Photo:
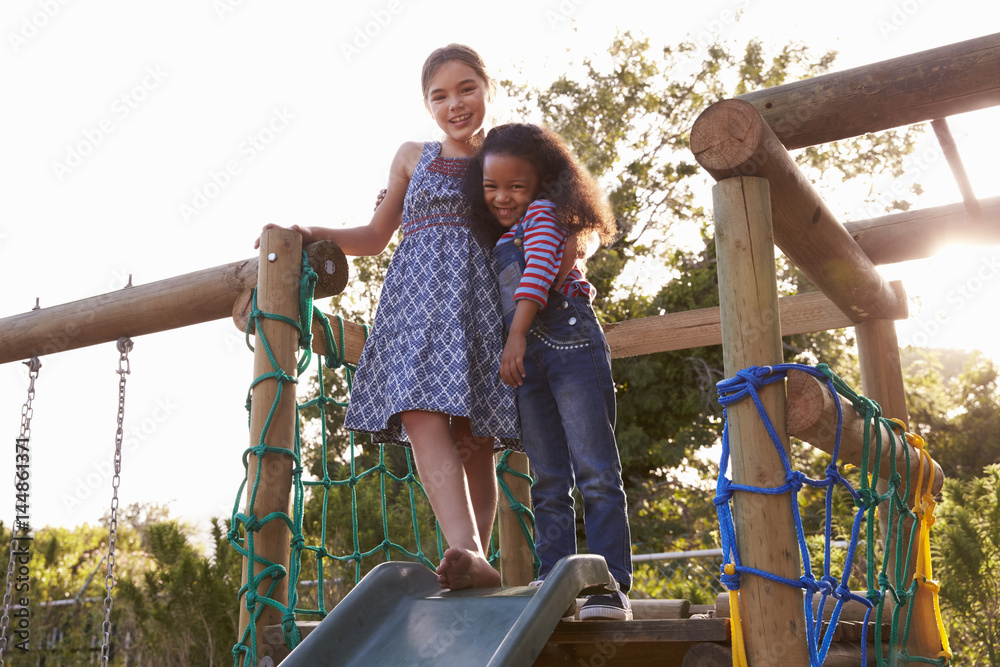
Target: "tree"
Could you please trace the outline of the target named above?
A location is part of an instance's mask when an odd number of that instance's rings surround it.
[[[545,88],[531,90],[505,82],[512,97],[520,100],[521,115],[535,116],[560,134],[594,176],[604,183],[619,223],[619,236],[587,262],[587,277],[598,289],[595,309],[606,323],[719,304],[710,214],[702,204],[712,185],[695,162],[689,148],[689,133],[696,117],[712,103],[737,94],[827,72],[836,57],[831,51],[815,59],[803,45],[789,44],[770,55],[759,41],[752,41],[738,54],[720,43],[701,51],[692,43],[654,48],[649,41],[626,32],[615,38],[606,57],[584,57],[577,77],[563,76]],[[662,524],[670,516],[678,527],[708,524],[694,515],[694,506],[711,508],[711,488],[700,487],[700,503],[676,503],[677,493],[692,494],[696,489],[679,487],[671,470],[683,462],[694,462],[699,450],[716,442],[721,434],[721,410],[716,402],[715,383],[723,377],[721,349],[717,346],[614,361],[619,411],[618,432],[636,541],[654,544],[660,536],[671,542],[678,538]],[[796,161],[825,190],[833,182],[884,171],[899,172],[917,131],[909,128],[798,151]],[[842,332],[785,338],[786,361],[829,362],[835,369],[851,363],[850,337]],[[801,273],[779,257],[779,289],[785,294],[815,290]],[[708,531],[694,541],[715,541]]]
[[[968,480],[981,474],[987,465],[1000,459],[1000,412],[996,409],[1000,401],[999,370],[995,362],[977,352],[973,353],[957,350],[924,350],[909,347],[903,354],[903,364],[910,402],[911,430],[922,435],[929,442],[932,455],[948,477]]]
[[[948,621],[951,646],[955,647],[955,656],[962,664],[993,665],[1000,663],[1000,464],[986,466],[981,475],[965,481],[947,479],[943,491],[943,500],[938,508],[932,545],[935,574],[941,582],[940,594],[943,614]]]
[[[127,656],[128,664],[147,665],[175,664],[232,665],[232,649],[237,639],[242,557],[228,545],[224,523],[213,519],[212,532],[213,559],[205,558],[190,544],[179,523],[167,520],[147,525],[149,570],[140,577],[121,577],[116,633],[120,655]]]

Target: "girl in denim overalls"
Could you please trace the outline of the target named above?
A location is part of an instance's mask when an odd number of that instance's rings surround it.
[[[591,553],[603,556],[620,589],[616,595],[592,595],[580,610],[580,618],[631,619],[627,595],[632,579],[630,536],[618,453],[614,432],[616,406],[608,346],[591,304],[595,291],[575,265],[560,289],[553,288],[568,236],[593,232],[606,239],[615,231],[614,219],[596,183],[579,165],[556,134],[534,125],[512,124],[491,129],[466,175],[466,192],[474,209],[473,222],[481,235],[496,243],[493,256],[497,265],[507,341],[501,357],[500,374],[505,383],[516,388],[523,443],[536,479],[531,489],[535,517],[536,549],[541,564],[537,580],[542,581],[560,558],[576,553],[575,515],[572,490],[575,485],[583,497],[587,543]]]

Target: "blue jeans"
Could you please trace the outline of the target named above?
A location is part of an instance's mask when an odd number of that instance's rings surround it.
[[[537,313],[527,336],[524,385],[516,389],[523,444],[536,480],[530,489],[535,519],[536,549],[541,563],[538,578],[543,579],[561,557],[577,553],[573,491],[575,485],[583,498],[586,535],[590,553],[603,556],[613,577],[618,581],[623,591],[629,591],[632,582],[631,543],[619,456],[614,433],[616,406],[608,345],[589,300],[584,297],[570,297],[550,289],[547,306]],[[523,269],[523,251],[507,242],[494,251],[501,274],[501,289],[507,332],[513,316],[512,294]]]

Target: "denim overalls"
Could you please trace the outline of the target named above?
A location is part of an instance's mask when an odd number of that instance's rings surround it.
[[[610,572],[626,593],[631,588],[632,576],[630,535],[618,453],[614,432],[616,406],[608,345],[588,297],[569,297],[550,288],[547,305],[536,314],[526,337],[524,384],[516,389],[523,445],[536,479],[530,489],[535,519],[536,550],[541,563],[538,578],[543,579],[561,557],[576,553],[576,529],[572,490],[575,484],[583,498],[588,552],[605,557]],[[513,297],[525,268],[523,218],[515,227],[515,240],[497,245],[493,251],[498,270],[505,328],[508,334],[515,309]]]

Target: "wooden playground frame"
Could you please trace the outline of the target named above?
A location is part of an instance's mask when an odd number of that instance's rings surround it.
[[[605,327],[614,358],[722,343],[726,376],[750,365],[765,366],[782,363],[781,336],[855,327],[864,395],[880,403],[885,415],[908,421],[894,320],[908,317],[903,286],[886,282],[874,267],[879,264],[926,258],[945,243],[1000,243],[1000,198],[975,199],[947,127],[946,117],[1000,104],[1000,33],[873,64],[755,92],[713,105],[700,116],[691,131],[691,148],[698,162],[717,182],[713,189],[721,306],[612,324]],[[260,257],[0,320],[0,364],[228,317],[245,315],[247,291],[257,284],[259,309],[297,319],[301,237],[280,229],[263,234]],[[930,120],[964,197],[961,203],[840,224],[829,211],[787,151]],[[783,663],[808,665],[801,591],[748,576],[742,585],[741,606],[749,665],[772,664],[771,646],[784,642]],[[800,565],[787,494],[747,502],[736,495],[737,541],[745,564],[797,580]],[[734,481],[769,485],[781,464],[748,405],[730,409]],[[504,585],[522,585],[532,578],[517,520],[501,510],[501,567]],[[291,461],[285,456],[268,465],[255,515],[288,509]],[[811,279],[821,292],[778,298],[774,271],[775,245]],[[332,296],[347,268],[340,250],[315,244],[306,250],[321,269],[316,297]],[[820,447],[829,439],[816,424],[826,399],[816,393],[807,408],[796,402],[787,430]],[[935,657],[942,648],[931,609],[915,607],[910,653]],[[286,372],[294,372],[297,342],[287,326],[265,322],[275,357]],[[288,566],[288,533],[275,521],[258,536],[258,553]],[[774,383],[760,393],[787,449],[785,386]],[[275,419],[276,441],[294,442],[294,392],[285,392],[283,416]],[[256,444],[263,418],[258,402],[270,405],[275,393],[262,383],[254,392],[250,442]],[[343,344],[348,362],[356,362],[365,338],[362,326],[346,324]],[[258,629],[281,623],[269,607],[258,620]],[[529,496],[523,480],[511,483],[525,504]],[[257,345],[255,376],[270,369],[264,365]],[[931,473],[936,489],[941,480],[939,467]],[[695,658],[684,665],[719,664]],[[249,621],[245,609],[241,609],[241,628]],[[514,466],[526,471],[523,455]],[[908,445],[893,436],[899,451]],[[767,524],[767,535],[752,529]],[[251,457],[251,478],[257,462]]]

